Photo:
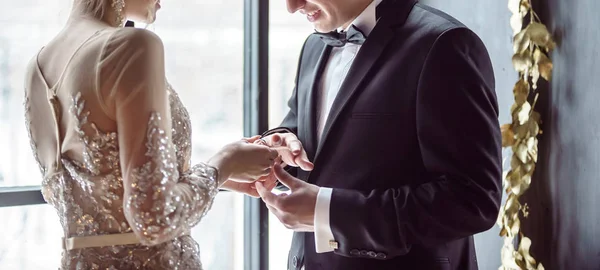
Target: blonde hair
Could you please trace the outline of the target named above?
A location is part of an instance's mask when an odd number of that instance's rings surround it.
[[[94,17],[98,19],[102,19],[105,15],[106,9],[109,5],[107,0],[73,0],[75,1],[74,5],[76,5],[82,10],[86,13],[93,15]]]
[[[85,13],[92,15],[95,18],[102,20],[106,14],[107,8],[111,8],[111,0],[74,0],[74,5]],[[150,5],[148,8],[145,29],[152,25],[155,19],[153,15],[155,11]],[[155,2],[158,0],[154,0]]]

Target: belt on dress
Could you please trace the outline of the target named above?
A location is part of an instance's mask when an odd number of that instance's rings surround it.
[[[108,246],[123,245],[139,244],[140,242],[134,233],[121,233],[117,234],[112,234],[89,236],[79,236],[66,238],[62,237],[62,246],[63,250],[69,250],[85,248],[102,247]]]
[[[119,233],[115,234],[111,234],[90,236],[79,236],[66,238],[62,237],[62,246],[63,250],[70,250],[86,248],[91,248],[113,246],[139,244],[141,243],[137,237],[134,233]],[[182,235],[190,235],[189,231]]]

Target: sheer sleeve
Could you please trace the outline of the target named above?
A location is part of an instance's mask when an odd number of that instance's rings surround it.
[[[124,209],[125,215],[133,231],[144,245],[154,245],[187,233],[191,227],[195,226],[210,208],[218,190],[217,169],[202,163],[181,174],[178,170],[174,146],[171,139],[171,118],[165,79],[163,45],[159,38],[151,32],[141,29],[126,29],[114,33],[105,44],[98,66],[98,89],[107,113],[114,112],[113,117],[117,124],[121,166],[124,185]]]

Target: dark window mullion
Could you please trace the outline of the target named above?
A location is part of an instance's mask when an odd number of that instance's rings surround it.
[[[29,205],[46,204],[41,193],[41,186],[26,186],[24,187],[0,187],[0,207],[4,207],[21,206]]]
[[[244,133],[246,137],[262,133],[268,129],[268,31],[269,5],[268,0],[244,0],[244,99]],[[260,199],[245,197],[244,202],[244,270],[268,270],[268,210]]]

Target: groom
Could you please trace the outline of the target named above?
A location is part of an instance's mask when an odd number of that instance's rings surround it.
[[[287,0],[288,11],[304,13],[318,32],[308,37],[302,50],[296,77],[296,87],[289,102],[289,112],[280,127],[263,134],[264,143],[274,146],[287,146],[292,150],[286,163],[296,168],[287,172],[277,165],[274,171],[280,182],[290,188],[291,194],[278,196],[270,192],[271,187],[257,182],[256,189],[273,214],[287,227],[295,231],[287,269],[326,270],[373,269],[381,270],[412,269],[475,270],[477,266],[473,235],[489,229],[496,221],[501,199],[501,140],[492,66],[484,45],[476,35],[455,19],[439,11],[411,0]]]

